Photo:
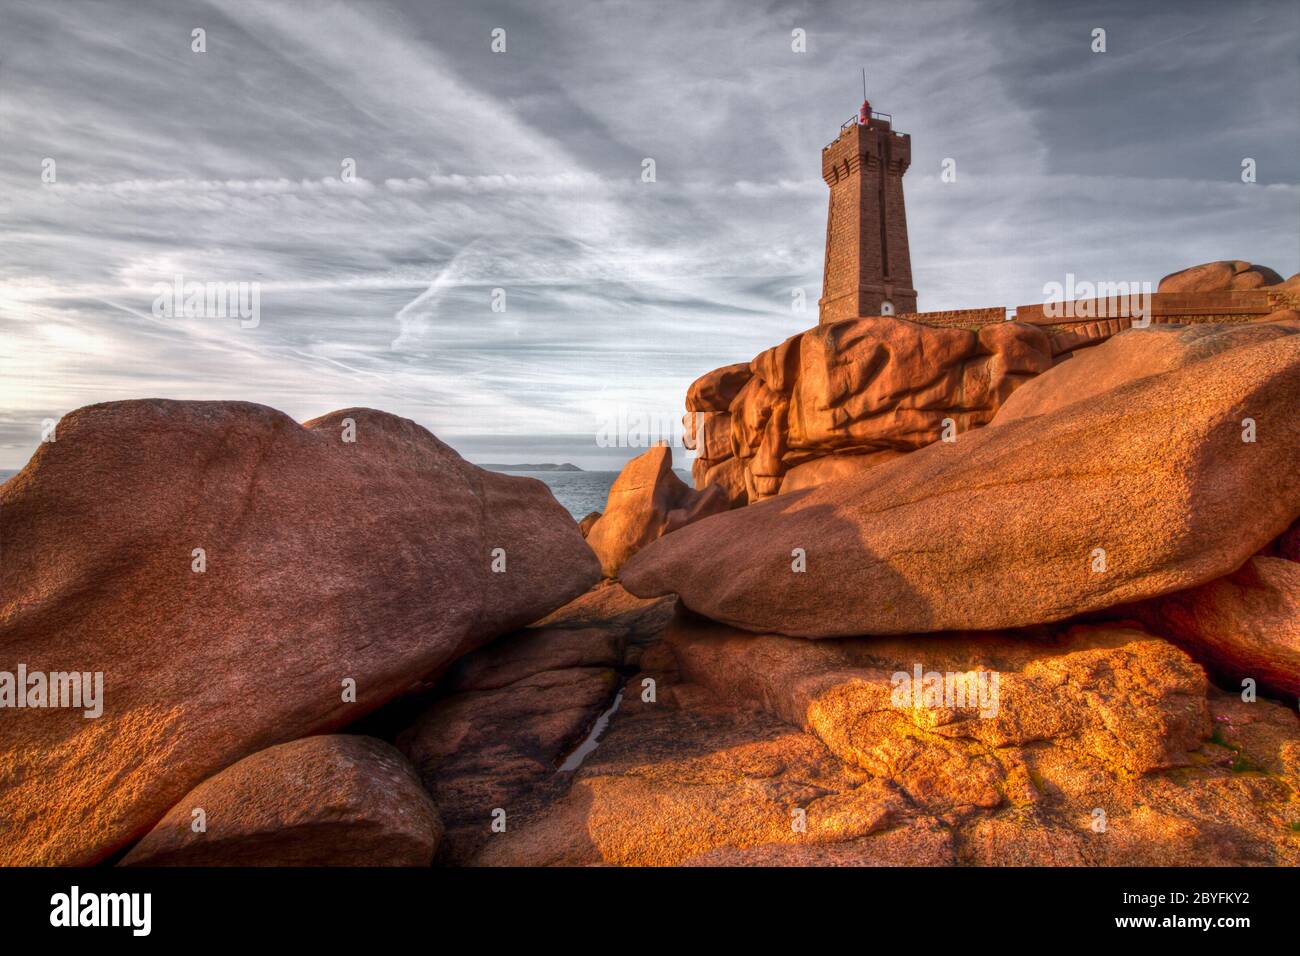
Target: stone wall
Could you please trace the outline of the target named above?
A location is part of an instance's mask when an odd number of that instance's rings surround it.
[[[900,313],[896,317],[933,327],[975,329],[1006,320],[1008,313],[1006,309],[999,307],[925,312],[914,312]]]

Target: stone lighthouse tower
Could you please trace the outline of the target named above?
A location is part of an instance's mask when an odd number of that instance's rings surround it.
[[[867,315],[889,315],[916,311],[917,295],[912,282],[902,179],[910,164],[910,135],[894,132],[890,115],[873,112],[865,98],[858,116],[842,125],[838,138],[822,150],[822,175],[830,189],[823,290],[819,305],[819,323],[824,324]]]

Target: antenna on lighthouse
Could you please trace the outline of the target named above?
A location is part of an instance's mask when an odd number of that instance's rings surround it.
[[[865,67],[862,68],[862,81],[864,101],[867,99],[867,91],[865,71]]]

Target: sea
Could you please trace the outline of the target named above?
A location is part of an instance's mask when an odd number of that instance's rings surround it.
[[[557,500],[577,521],[594,511],[604,512],[609,489],[620,472],[614,471],[511,471],[501,473],[519,476],[525,476],[537,479],[548,485]],[[674,468],[676,475],[689,486],[693,487],[690,472]]]

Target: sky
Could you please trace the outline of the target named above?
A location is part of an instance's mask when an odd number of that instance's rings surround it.
[[[1151,281],[1195,263],[1230,258],[1262,263],[1288,277],[1300,268],[1300,3],[1073,4],[939,0],[907,3],[615,2],[228,2],[0,0],[0,469],[21,468],[39,441],[43,422],[93,402],[148,397],[255,400],[304,420],[349,405],[379,408],[416,420],[476,462],[570,461],[587,468],[616,467],[677,422],[687,385],[706,370],[749,358],[817,322],[827,199],[819,153],[860,105],[863,67],[872,104],[912,137],[912,167],[904,179],[914,280],[923,311],[1042,302],[1048,282]],[[160,290],[181,282],[244,283],[259,294],[256,319],[159,313]],[[1242,182],[1244,159],[1254,159],[1256,182]],[[1094,29],[1105,30],[1105,52],[1094,52]]]

